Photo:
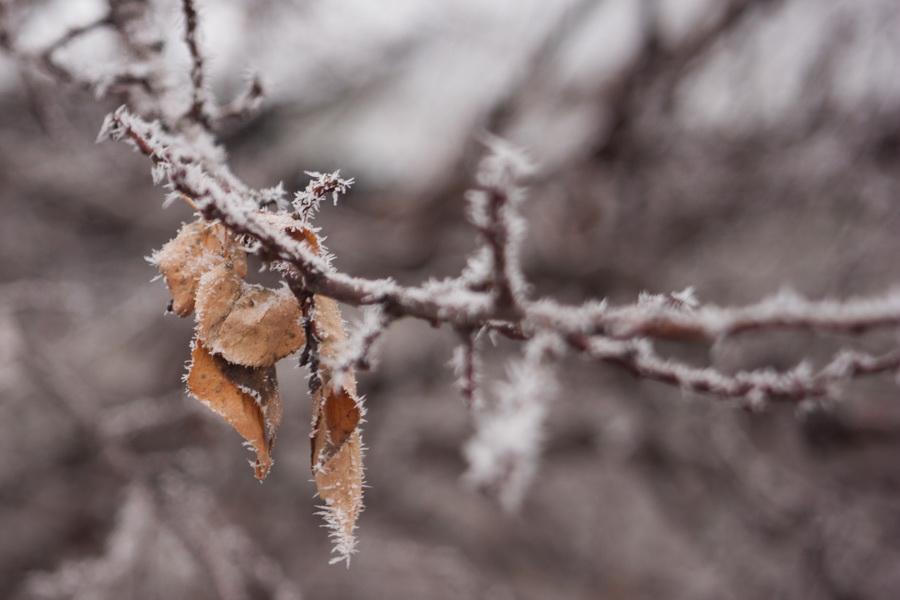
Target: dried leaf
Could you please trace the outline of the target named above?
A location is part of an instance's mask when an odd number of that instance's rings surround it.
[[[354,530],[362,505],[363,468],[362,463],[362,445],[359,424],[364,411],[357,395],[356,382],[352,372],[343,374],[339,380],[325,365],[330,364],[329,360],[321,360],[318,374],[321,384],[312,397],[314,418],[311,440],[312,467],[319,495],[324,501],[323,513],[335,543],[336,561],[348,560],[355,548]],[[326,359],[335,357],[346,338],[340,311],[336,302],[328,298],[316,296],[315,301],[315,328],[319,343],[319,355]]]
[[[274,367],[254,368],[233,364],[220,357],[211,354],[200,340],[194,340],[192,352],[192,361],[186,381],[189,392],[211,410],[224,418],[256,451],[255,474],[260,481],[265,478],[273,463],[271,453],[282,416],[282,406]]]
[[[314,475],[319,496],[325,503],[320,514],[324,517],[335,545],[333,551],[336,555],[330,562],[349,561],[350,557],[355,551],[356,541],[354,533],[359,515],[362,509],[363,481],[362,448],[361,437],[359,431],[355,431],[340,448]]]
[[[254,367],[274,365],[276,361],[298,350],[306,342],[301,322],[301,312],[299,304],[293,294],[286,288],[270,289],[245,283],[236,271],[224,263],[207,272],[201,279],[197,292],[197,335],[210,350],[233,363]]]
[[[176,236],[153,255],[152,260],[158,267],[172,295],[172,310],[184,318],[194,310],[196,292],[201,276],[214,267],[221,264],[230,264],[233,271],[241,277],[245,276],[247,271],[246,253],[222,224],[212,224],[199,220],[184,225]]]
[[[319,374],[321,385],[315,393],[313,399],[312,463],[314,471],[318,469],[335,454],[346,440],[357,428],[362,416],[362,407],[357,395],[356,381],[352,372],[341,374],[338,382],[335,375],[326,367],[320,365]],[[338,305],[334,300],[326,297],[315,296],[315,321],[316,333],[319,340],[319,354],[323,359],[320,364],[327,365],[336,356],[346,339],[346,334]]]

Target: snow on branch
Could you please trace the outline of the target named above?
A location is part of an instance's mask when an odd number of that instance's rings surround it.
[[[459,332],[462,343],[455,348],[451,360],[451,365],[457,378],[457,386],[465,401],[467,407],[472,410],[480,410],[483,406],[483,399],[480,388],[481,372],[482,370],[480,356],[477,345],[478,341],[478,332],[471,330]]]
[[[831,395],[834,384],[856,377],[896,372],[900,367],[900,349],[876,356],[857,352],[843,351],[819,371],[814,371],[808,362],[802,362],[793,369],[783,372],[766,369],[727,374],[712,368],[701,368],[661,357],[656,353],[651,342],[645,339],[617,340],[603,337],[569,336],[568,343],[586,356],[621,367],[637,377],[675,385],[686,391],[713,394],[721,397],[740,398],[755,404],[768,400],[797,401]]]
[[[492,137],[486,141],[490,152],[481,162],[476,176],[478,187],[467,194],[469,206],[468,215],[471,222],[484,238],[486,252],[481,259],[489,266],[490,280],[483,283],[489,284],[498,312],[521,315],[521,307],[527,287],[521,270],[519,252],[524,237],[526,226],[519,212],[525,193],[519,182],[535,170],[524,154],[502,140]]]
[[[695,338],[710,341],[743,333],[774,329],[787,329],[850,334],[859,334],[877,328],[900,326],[900,289],[895,289],[881,296],[850,299],[846,301],[828,300],[815,301],[806,299],[790,291],[784,291],[752,305],[730,308],[711,305],[688,307],[667,303],[644,303],[605,310],[603,314],[597,314],[590,326],[592,331],[617,338],[648,337],[675,339]]]
[[[346,179],[340,177],[340,169],[330,173],[325,173],[306,171],[307,175],[312,178],[304,190],[296,193],[293,205],[296,214],[304,224],[309,225],[319,210],[322,201],[330,197],[336,207],[340,196],[348,193],[354,182],[354,178]]]
[[[469,484],[497,496],[503,507],[511,511],[517,509],[537,470],[537,463],[543,436],[543,426],[549,403],[559,386],[549,363],[562,353],[563,345],[557,334],[542,332],[527,343],[523,357],[512,362],[507,369],[507,378],[494,386],[496,400],[479,408],[474,413],[475,433],[463,450],[470,467],[464,477]]]

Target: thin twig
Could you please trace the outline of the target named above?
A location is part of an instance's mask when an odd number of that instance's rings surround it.
[[[194,0],[182,0],[182,8],[185,21],[185,42],[190,53],[192,65],[191,70],[192,102],[186,116],[209,131],[212,131],[212,119],[209,114],[210,106],[206,89],[204,60],[199,47],[198,34],[199,20],[196,6]]]

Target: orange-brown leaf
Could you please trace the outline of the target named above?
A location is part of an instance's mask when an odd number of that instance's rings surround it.
[[[362,510],[363,482],[362,445],[359,431],[355,431],[332,457],[314,472],[314,476],[319,496],[324,502],[322,513],[331,532],[331,536],[335,543],[334,551],[337,555],[331,562],[348,560],[355,550],[355,537],[354,532],[359,515]]]
[[[200,340],[195,340],[192,355],[192,361],[187,379],[188,391],[211,410],[224,418],[256,451],[255,473],[257,478],[263,480],[272,466],[271,452],[282,417],[282,408],[274,367],[252,368],[233,364],[209,352]]]
[[[255,367],[274,365],[276,361],[294,352],[304,344],[305,338],[301,322],[301,312],[299,304],[291,292],[285,288],[271,289],[245,283],[234,270],[225,265],[220,265],[203,275],[197,291],[197,334],[209,349],[232,363]]]
[[[184,225],[176,236],[155,253],[153,258],[165,280],[172,296],[172,310],[181,317],[189,315],[194,309],[196,292],[201,276],[214,267],[221,264],[228,264],[242,278],[247,272],[246,253],[222,224],[212,224],[199,220]]]
[[[314,320],[321,360],[318,374],[321,384],[313,396],[313,428],[311,434],[311,463],[319,495],[325,502],[324,515],[331,530],[339,560],[348,559],[354,550],[355,540],[353,533],[362,505],[363,470],[362,461],[362,444],[359,426],[362,415],[362,406],[357,394],[355,378],[352,371],[336,374],[328,366],[337,355],[347,338],[339,308],[336,302],[328,298],[316,296]]]
[[[318,373],[321,385],[313,396],[313,423],[311,455],[313,471],[317,469],[335,454],[357,428],[362,416],[362,408],[357,393],[356,381],[352,371],[336,374],[327,367],[329,360],[335,358],[341,346],[346,340],[346,334],[338,305],[334,300],[325,297],[315,296],[315,323],[316,333],[319,340],[319,352],[322,359]]]

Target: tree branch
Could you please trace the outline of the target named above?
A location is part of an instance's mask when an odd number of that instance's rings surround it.
[[[320,294],[353,306],[379,305],[390,318],[412,317],[466,331],[484,326],[514,339],[530,338],[538,331],[551,331],[564,337],[574,349],[644,377],[698,391],[733,397],[765,394],[793,400],[824,395],[831,380],[886,372],[895,367],[896,355],[859,360],[854,368],[837,373],[831,368],[800,385],[792,372],[774,377],[769,373],[755,372],[729,377],[708,369],[695,369],[660,359],[643,338],[712,341],[745,332],[778,329],[798,329],[856,334],[872,329],[900,325],[900,292],[892,292],[880,298],[813,302],[786,293],[744,308],[696,307],[683,299],[685,293],[666,296],[646,295],[640,303],[612,308],[603,303],[590,302],[579,306],[563,306],[551,300],[523,301],[514,313],[490,292],[470,289],[465,277],[405,288],[390,280],[368,280],[335,271],[328,262],[262,218],[257,204],[230,187],[220,173],[204,171],[202,158],[193,155],[182,137],[165,134],[122,108],[112,115],[102,131],[115,139],[126,139],[164,170],[174,190],[193,199],[205,219],[219,220],[236,233],[254,239],[264,260],[284,261],[293,268],[286,273],[292,286],[307,293]],[[495,285],[504,286],[510,279],[495,261],[491,278]],[[483,213],[472,221],[484,225],[499,223]],[[493,252],[503,254],[505,244],[488,240]]]

